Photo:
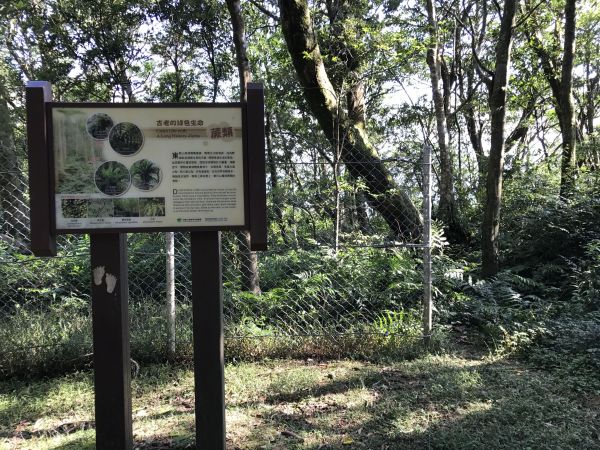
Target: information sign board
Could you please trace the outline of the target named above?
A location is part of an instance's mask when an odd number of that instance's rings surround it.
[[[162,104],[70,104],[52,103],[49,112],[51,155],[53,168],[55,224],[57,233],[75,233],[106,229],[127,231],[163,228],[169,229],[207,227],[222,229],[247,227],[246,165],[243,109],[241,105],[231,103],[218,105],[192,104],[169,106]]]
[[[35,256],[56,256],[56,233],[89,233],[92,276],[92,321],[93,337],[96,443],[98,449],[131,449],[133,445],[128,320],[127,233],[190,229],[195,376],[196,420],[196,447],[225,449],[225,416],[223,362],[223,321],[220,230],[233,229],[247,230],[250,236],[250,250],[267,250],[267,240],[264,138],[264,95],[261,83],[247,83],[245,103],[211,104],[153,104],[53,103],[50,82],[30,81],[26,89],[26,97],[31,233],[31,249]]]

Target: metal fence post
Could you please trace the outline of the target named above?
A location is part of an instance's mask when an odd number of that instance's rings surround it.
[[[424,341],[428,343],[431,337],[432,329],[432,274],[431,251],[431,148],[428,143],[423,146],[423,165],[422,169],[423,173],[423,281],[424,285],[423,302],[423,311],[422,324]]]
[[[167,354],[171,359],[175,358],[176,346],[176,309],[175,286],[175,241],[174,232],[165,232],[166,244],[166,280],[167,314]]]

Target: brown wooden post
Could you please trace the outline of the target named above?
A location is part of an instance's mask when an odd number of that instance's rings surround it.
[[[196,444],[197,450],[225,450],[224,360],[222,287],[220,231],[196,231],[191,233],[191,259],[192,281],[193,321],[195,400]]]
[[[92,276],[92,306],[94,370],[96,439],[96,449],[101,450],[131,450],[133,446],[129,330],[128,301],[127,248],[126,234],[122,233],[90,234],[90,249]]]
[[[53,180],[51,180],[49,145],[50,132],[47,128],[46,103],[52,101],[51,83],[44,81],[29,81],[26,87],[26,106],[29,178],[31,249],[34,256],[56,256],[56,243],[53,214],[54,210]]]
[[[249,222],[249,229],[251,237],[251,251],[267,250],[266,196],[265,151],[264,98],[264,91],[261,83],[247,83],[246,121],[248,161],[248,176]]]

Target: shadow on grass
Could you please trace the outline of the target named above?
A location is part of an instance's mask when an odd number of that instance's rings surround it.
[[[152,439],[140,441],[136,440],[133,445],[133,448],[137,450],[178,450],[191,449],[195,448],[194,440],[187,436],[171,436],[169,437],[159,437]],[[95,442],[93,434],[91,437],[87,437],[83,436],[58,446],[52,447],[52,450],[95,450]]]
[[[584,409],[571,392],[550,374],[526,370],[507,362],[491,362],[455,367],[438,364],[377,368],[335,380],[311,390],[306,389],[268,397],[272,407],[265,420],[253,430],[247,441],[254,443],[244,448],[331,449],[348,448],[348,441],[366,448],[389,449],[479,449],[483,448],[502,449],[529,448],[563,449],[568,448],[600,448],[599,432],[599,413]],[[329,408],[310,408],[322,402],[330,397]],[[367,399],[357,404],[352,398],[365,392]],[[269,442],[264,442],[264,436],[277,436]],[[297,436],[301,441],[285,436]]]
[[[10,380],[0,382],[0,392],[5,395],[5,402],[6,407],[0,407],[0,424],[6,424],[15,423],[19,421],[30,421],[48,414],[48,399],[54,395],[60,395],[64,396],[68,393],[74,396],[77,395],[77,390],[71,388],[79,386],[84,386],[87,388],[92,385],[92,373],[76,373],[64,377],[58,385],[54,379],[46,379],[39,381],[8,379]],[[65,384],[70,385],[69,389],[65,388]]]

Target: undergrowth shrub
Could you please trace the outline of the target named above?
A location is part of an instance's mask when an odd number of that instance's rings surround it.
[[[502,272],[498,276],[488,280],[481,280],[471,283],[459,281],[457,285],[457,291],[454,295],[455,303],[453,307],[447,314],[447,318],[455,327],[460,326],[480,335],[485,343],[497,347],[502,347],[506,350],[521,345],[523,340],[528,340],[531,336],[543,331],[543,324],[550,312],[552,304],[545,299],[547,288],[535,281],[510,272]]]
[[[263,358],[412,358],[427,352],[438,352],[449,346],[445,327],[437,327],[428,344],[424,344],[421,334],[419,311],[414,309],[402,310],[385,310],[369,322],[350,325],[342,332],[334,326],[323,326],[316,332],[303,332],[297,328],[295,334],[286,333],[284,329],[266,323],[259,318],[244,317],[238,322],[227,321],[225,331],[226,359],[231,360],[257,360]],[[0,321],[0,376],[30,376],[45,375],[92,367],[92,337],[89,299],[69,298],[55,302],[45,312],[18,307],[15,313]],[[131,356],[139,365],[167,361],[167,327],[164,303],[148,299],[132,300],[129,305]],[[192,304],[184,302],[177,306],[175,360],[189,362],[193,359]]]
[[[579,373],[584,365],[590,373],[597,368],[598,322],[600,276],[600,173],[584,173],[578,182],[578,191],[568,200],[558,198],[558,178],[539,168],[520,174],[516,173],[507,178],[500,236],[501,265],[505,269],[495,277],[485,280],[478,280],[478,266],[465,262],[457,269],[451,266],[461,261],[444,260],[435,283],[442,292],[440,318],[457,330],[500,354],[514,354],[529,358],[540,366],[553,367],[566,373]],[[479,253],[465,254],[465,260],[479,261]],[[453,270],[457,271],[458,276],[450,276]]]
[[[419,305],[422,294],[422,274],[414,251],[402,249],[348,249],[335,254],[325,250],[315,251],[294,250],[281,254],[267,255],[261,259],[261,285],[262,291],[259,295],[242,291],[235,283],[227,282],[224,303],[227,315],[235,324],[250,320],[261,327],[272,327],[293,332],[309,332],[336,325],[335,332],[344,332],[354,325],[363,323],[383,311],[397,311]]]
[[[22,373],[31,375],[44,373],[51,373],[64,370],[69,370],[82,364],[82,355],[91,352],[91,318],[88,311],[88,300],[72,297],[67,297],[54,302],[42,311],[38,308],[33,309],[19,305],[15,306],[14,311],[9,315],[3,316],[0,322],[0,375],[6,375]]]
[[[76,237],[62,240],[69,243],[70,251],[56,258],[38,258],[28,255],[12,252],[0,241],[0,252],[7,260],[0,260],[0,312],[8,312],[13,311],[15,306],[33,304],[40,308],[46,307],[58,299],[80,296],[82,292],[88,292],[90,283],[89,252],[86,246],[90,242],[82,238]]]
[[[568,200],[559,198],[556,191],[548,185],[548,179],[542,174],[531,172],[510,181],[507,185],[500,244],[503,266],[514,272],[547,285],[561,289],[560,298],[566,300],[571,297],[573,289],[571,278],[574,268],[579,265],[579,260],[587,258],[590,244],[600,240],[600,174],[587,174],[579,180],[577,192]]]
[[[572,273],[571,278],[573,290],[573,299],[582,304],[587,311],[598,311],[600,308],[600,239],[595,239],[586,244],[586,248],[585,257],[578,261],[574,261],[571,265]]]

